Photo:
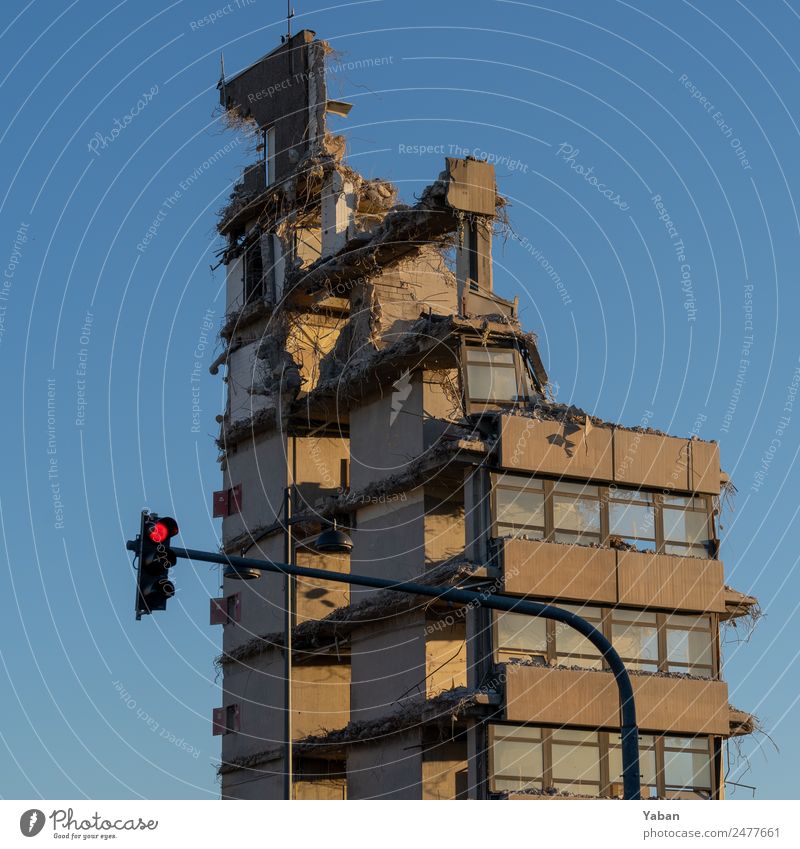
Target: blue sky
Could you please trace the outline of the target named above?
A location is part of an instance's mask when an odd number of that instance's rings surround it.
[[[800,216],[793,192],[800,183],[800,4],[793,2],[521,2],[366,2],[325,5],[297,1],[295,26],[313,29],[339,52],[330,92],[355,104],[348,120],[333,119],[347,138],[350,163],[367,175],[393,179],[407,201],[438,175],[445,155],[485,154],[498,160],[498,186],[510,198],[511,237],[495,244],[496,288],[502,296],[518,294],[525,327],[535,331],[559,398],[607,419],[719,440],[724,465],[740,491],[725,516],[722,552],[729,584],[759,596],[765,615],[747,641],[727,643],[726,664],[733,704],[758,714],[767,733],[747,740],[730,776],[765,798],[794,798],[798,743],[797,553],[800,428],[800,335],[797,331]],[[0,796],[214,798],[218,741],[211,736],[210,714],[221,698],[212,664],[220,635],[208,622],[208,599],[219,587],[216,569],[181,570],[170,613],[135,623],[127,540],[143,505],[178,516],[187,545],[214,548],[219,526],[210,516],[210,495],[220,481],[213,442],[223,385],[206,370],[218,352],[203,322],[225,312],[214,220],[249,154],[219,123],[216,108],[220,50],[229,75],[274,47],[285,27],[283,2],[69,2],[9,0],[1,23],[3,124],[0,128],[0,358],[4,399],[0,621],[2,705]],[[192,372],[200,361],[200,428],[192,431]]]

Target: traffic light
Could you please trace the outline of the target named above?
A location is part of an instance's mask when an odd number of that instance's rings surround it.
[[[179,531],[176,521],[170,517],[163,517],[143,511],[138,546],[136,613],[137,621],[144,614],[149,614],[156,610],[165,610],[169,599],[175,594],[175,587],[168,575],[168,569],[176,563],[177,557],[171,548],[170,541]]]

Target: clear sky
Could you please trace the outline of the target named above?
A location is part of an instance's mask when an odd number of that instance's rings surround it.
[[[365,174],[393,179],[408,201],[440,173],[445,155],[488,155],[498,160],[498,186],[509,198],[513,237],[495,244],[496,288],[504,297],[518,294],[525,328],[535,331],[558,396],[606,419],[720,440],[723,465],[740,491],[724,518],[722,553],[729,585],[758,596],[765,614],[753,632],[734,631],[724,650],[732,704],[758,714],[765,732],[745,741],[728,777],[756,788],[757,798],[795,798],[800,754],[797,616],[800,581],[797,550],[800,431],[798,307],[800,144],[800,2],[564,0],[557,3],[382,0],[333,4],[296,0],[295,28],[312,28],[339,52],[329,90],[355,107],[333,127],[347,136],[350,163]],[[0,352],[2,416],[0,651],[0,796],[214,798],[218,739],[211,736],[210,716],[221,697],[213,665],[221,634],[208,623],[208,600],[220,584],[216,569],[176,569],[179,592],[166,613],[134,622],[132,573],[124,541],[135,533],[142,505],[178,516],[187,546],[215,548],[220,526],[210,516],[211,493],[220,482],[213,439],[224,385],[208,373],[225,304],[214,219],[250,154],[220,123],[216,106],[221,50],[229,75],[275,47],[284,28],[285,3],[250,0],[207,2],[5,0],[0,28],[3,121],[0,127]]]

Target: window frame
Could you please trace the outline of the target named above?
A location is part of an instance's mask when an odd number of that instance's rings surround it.
[[[558,649],[558,623],[550,619],[546,620],[546,637],[545,652],[503,647],[500,640],[500,618],[510,614],[500,611],[493,611],[492,622],[492,656],[494,664],[502,664],[513,660],[541,658],[543,665],[565,665],[571,661],[571,665],[580,665],[580,660],[594,660],[594,653],[587,655],[576,653],[564,656]],[[651,610],[645,611],[633,608],[592,605],[561,604],[560,606],[575,610],[580,615],[584,615],[589,611],[597,611],[597,615],[590,619],[601,632],[613,644],[614,611],[635,613],[645,612],[655,615],[658,652],[655,670],[643,669],[644,672],[668,672],[675,663],[670,661],[666,634],[671,630],[690,630],[669,627],[669,619],[676,614]],[[686,664],[685,674],[717,681],[721,675],[718,637],[719,621],[717,613],[688,614],[696,619],[705,618],[709,622],[708,632],[711,655],[711,664]],[[647,663],[645,659],[623,658],[626,664]],[[586,669],[609,669],[602,657],[600,667],[586,665]],[[708,673],[701,676],[695,671],[699,666]],[[525,616],[511,613],[512,616]],[[699,627],[691,630],[701,631]]]
[[[243,303],[247,305],[266,296],[266,289],[267,275],[264,270],[261,249],[261,235],[259,231],[253,237],[249,236],[242,250],[242,283]],[[255,271],[251,271],[251,258],[255,254],[258,258]],[[254,282],[255,274],[260,270],[259,278]]]
[[[599,782],[577,779],[573,784],[588,784],[599,787],[598,798],[613,798],[621,796],[621,781],[612,781],[610,762],[611,750],[620,748],[611,738],[619,736],[619,732],[581,727],[547,725],[530,723],[515,723],[486,720],[487,770],[486,785],[490,794],[524,792],[525,788],[511,789],[497,789],[497,776],[495,768],[495,746],[498,740],[509,739],[510,735],[508,731],[503,735],[502,729],[526,729],[531,732],[538,731],[540,740],[530,740],[540,746],[542,767],[541,785],[535,785],[535,789],[544,791],[555,786],[553,767],[553,732],[566,731],[594,734],[597,739]],[[718,754],[721,738],[710,735],[679,735],[661,732],[642,735],[653,740],[644,751],[654,751],[656,784],[644,786],[655,787],[657,798],[687,798],[676,794],[705,792],[706,788],[697,787],[668,790],[666,780],[667,755],[679,749],[667,746],[667,740],[676,739],[698,742],[695,752],[707,754],[710,785],[708,799],[720,799],[720,765]],[[520,776],[520,780],[529,783],[538,782],[538,777]],[[500,776],[500,780],[513,781],[516,777]],[[581,793],[579,789],[567,792]]]
[[[527,403],[531,398],[532,380],[518,346],[514,345],[484,345],[472,344],[466,339],[462,337],[460,346],[462,383],[465,407],[468,414],[490,411],[497,411]],[[498,368],[514,369],[517,392],[515,400],[491,400],[473,396],[470,388],[469,371],[470,364],[467,355],[471,351],[512,353],[513,364],[499,364]]]
[[[709,537],[706,549],[707,556],[703,558],[692,555],[683,555],[666,552],[666,545],[682,545],[664,539],[663,493],[642,488],[628,488],[604,485],[592,482],[518,473],[510,470],[490,469],[491,504],[490,535],[494,540],[502,537],[497,518],[497,489],[524,490],[526,481],[539,481],[543,484],[545,525],[542,540],[546,542],[557,542],[554,509],[554,498],[559,484],[574,484],[597,488],[600,505],[600,525],[599,544],[608,548],[612,534],[610,528],[610,508],[614,492],[641,492],[651,498],[654,515],[654,535],[655,547],[653,553],[677,557],[690,556],[700,560],[716,560],[713,517],[714,513],[712,497],[707,495],[684,496],[694,501],[703,501],[706,511],[696,508],[692,512],[705,512]],[[594,500],[595,496],[589,495],[586,500]],[[565,545],[582,544],[558,542]]]

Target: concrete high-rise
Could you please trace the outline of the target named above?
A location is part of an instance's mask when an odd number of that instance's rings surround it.
[[[553,399],[534,335],[521,327],[516,304],[492,292],[492,239],[506,219],[491,164],[452,157],[413,205],[400,204],[390,182],[362,177],[346,161],[344,139],[327,131],[327,115],[347,116],[351,105],[327,97],[324,67],[328,46],[305,29],[239,74],[219,81],[226,118],[257,138],[260,159],[246,169],[219,221],[227,273],[227,315],[222,331],[227,401],[219,438],[224,484],[214,498],[227,552],[331,569],[483,589],[570,606],[604,631],[633,672],[640,728],[643,796],[722,798],[725,739],[752,731],[754,718],[731,707],[721,673],[720,624],[753,611],[757,600],[725,586],[717,532],[720,491],[728,485],[715,443],[606,422]],[[283,798],[290,766],[294,798],[484,798],[621,795],[618,701],[614,680],[589,642],[554,622],[435,603],[400,594],[266,576],[248,582],[226,579],[223,598],[212,601],[212,620],[223,624],[223,705],[214,715],[215,732],[222,734],[221,792],[225,798]],[[312,542],[334,524],[353,539],[350,554],[317,552]],[[291,650],[286,650],[286,592],[291,601]]]

